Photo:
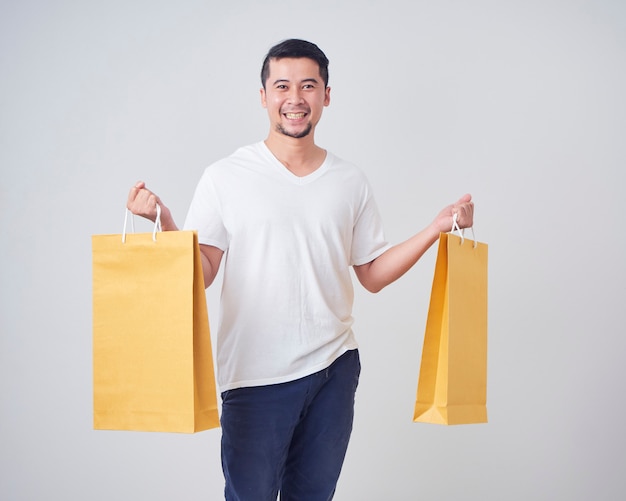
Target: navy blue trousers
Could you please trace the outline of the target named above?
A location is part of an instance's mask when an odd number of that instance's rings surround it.
[[[267,386],[239,388],[222,392],[222,464],[226,482],[225,497],[227,501],[276,501],[279,491],[281,501],[328,501],[333,497],[351,434],[354,414],[354,400],[360,372],[359,351],[352,350],[345,353],[326,369],[295,381]]]

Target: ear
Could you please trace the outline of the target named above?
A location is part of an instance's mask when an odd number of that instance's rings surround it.
[[[331,88],[327,86],[325,90],[324,106],[329,106],[330,102],[330,96]]]
[[[260,90],[261,103],[263,108],[267,108],[266,93],[264,88],[262,87]]]

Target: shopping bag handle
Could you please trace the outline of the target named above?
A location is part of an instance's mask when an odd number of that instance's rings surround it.
[[[155,220],[155,224],[153,229],[152,238],[155,243],[156,241],[156,235],[157,231],[162,231],[161,222],[161,209],[159,204],[157,202],[156,206],[156,210],[157,214]],[[131,224],[132,232],[135,233],[134,220],[134,216],[132,212],[126,207],[125,214],[124,223],[122,237],[122,243],[125,243],[126,239],[127,228],[128,216],[130,212],[131,218]]]
[[[458,219],[458,214],[454,212],[453,218],[453,222],[451,231],[453,234],[456,230],[458,232],[461,239],[461,245],[463,244],[464,240],[464,229],[460,229],[457,219]],[[472,238],[474,242],[473,248],[477,248],[477,243],[473,227],[474,226],[470,227],[472,234]]]

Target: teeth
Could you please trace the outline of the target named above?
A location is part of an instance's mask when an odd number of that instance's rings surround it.
[[[289,119],[299,119],[304,118],[305,114],[306,113],[300,112],[302,113],[286,113],[286,117]]]

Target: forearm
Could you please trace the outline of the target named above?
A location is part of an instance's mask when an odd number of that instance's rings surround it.
[[[160,217],[161,229],[164,231],[178,231],[179,229],[169,209],[160,199],[157,195],[147,189],[144,182],[140,181],[131,188],[128,198],[127,207],[132,213],[146,218],[154,222],[159,214],[157,206],[160,208]],[[218,272],[223,253],[224,252],[216,247],[200,244],[200,250],[205,288],[212,284]]]
[[[221,260],[222,251],[213,247],[204,245],[200,245],[200,252],[205,288],[209,287],[213,282],[217,274]],[[174,220],[168,208],[163,206],[161,214],[161,227],[163,231],[178,231],[179,229]]]
[[[200,246],[201,250],[200,254],[205,288],[208,288],[213,282],[217,274],[219,266],[219,261],[216,263],[206,255],[211,255],[211,251],[207,251],[202,248],[206,246]],[[166,215],[164,210],[161,214],[161,226],[163,231],[178,231],[179,229],[171,216],[168,209]]]
[[[161,218],[161,227],[163,231],[178,231],[179,229],[174,220],[168,208],[162,205]]]
[[[214,269],[209,259],[205,255],[201,253],[202,266],[204,281],[205,288],[208,288],[213,282],[217,274],[217,270]]]
[[[208,245],[200,244],[200,252],[202,261],[202,265],[205,287],[208,288],[213,282],[218,272],[221,261],[223,255],[223,251],[216,247]]]
[[[359,280],[366,289],[371,292],[378,292],[405,274],[437,240],[441,230],[433,223],[420,232],[403,242],[392,247],[371,262],[354,268]]]
[[[470,194],[466,194],[455,203],[444,208],[429,226],[406,241],[391,248],[380,256],[369,263],[354,267],[357,277],[362,285],[371,292],[377,292],[396,280],[406,273],[437,240],[441,232],[451,231],[454,215],[457,214],[457,223],[460,228],[472,227],[474,207]]]

